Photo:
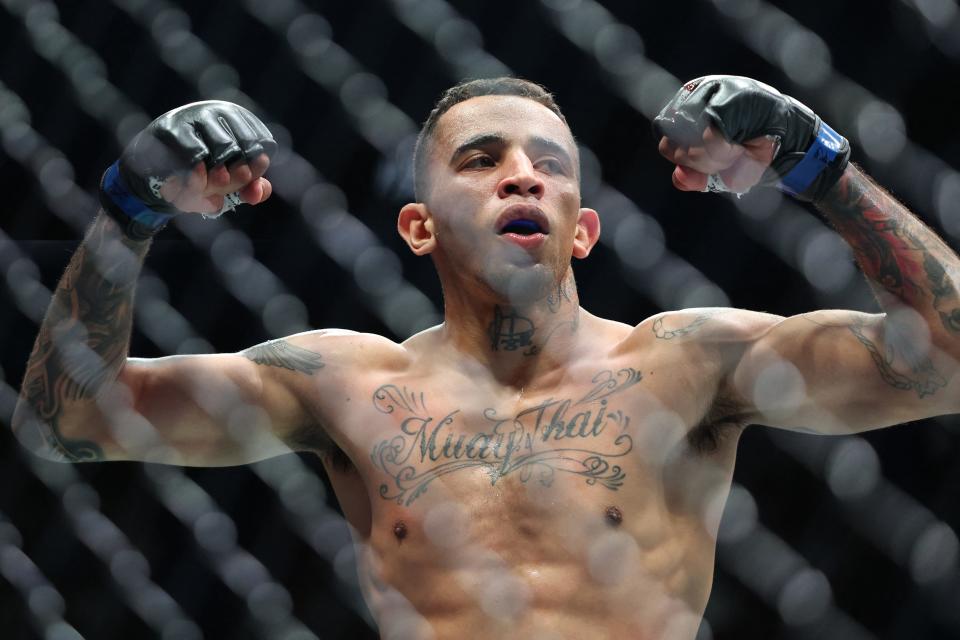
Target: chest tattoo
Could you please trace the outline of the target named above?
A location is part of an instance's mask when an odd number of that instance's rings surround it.
[[[492,485],[506,475],[515,475],[523,484],[533,479],[545,486],[550,486],[558,472],[582,476],[589,485],[598,484],[615,491],[623,484],[626,473],[613,460],[627,455],[634,447],[628,430],[630,418],[615,406],[616,396],[642,381],[642,373],[631,367],[616,371],[604,370],[593,376],[591,389],[581,397],[547,399],[512,416],[502,416],[492,407],[482,410],[482,425],[466,424],[460,408],[444,414],[428,410],[425,392],[389,384],[377,387],[371,400],[378,411],[398,418],[400,433],[377,443],[371,451],[371,462],[388,477],[379,487],[381,497],[408,506],[427,490],[430,483],[438,477],[464,469],[479,468],[486,472]]]

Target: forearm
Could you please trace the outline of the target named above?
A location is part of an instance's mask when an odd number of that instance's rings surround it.
[[[55,291],[29,359],[13,424],[16,435],[29,448],[46,457],[68,461],[98,460],[103,457],[100,447],[91,441],[66,437],[63,430],[96,409],[94,400],[104,387],[115,381],[126,361],[131,331],[134,288],[150,241],[132,241],[122,235],[113,220],[101,214],[92,225],[80,247],[73,256]]]
[[[954,251],[929,228],[855,166],[850,165],[839,181],[817,206],[850,245],[860,266],[876,291],[884,310],[889,312],[893,303],[909,307],[925,320],[933,340],[952,347],[956,355],[960,342],[960,260]]]

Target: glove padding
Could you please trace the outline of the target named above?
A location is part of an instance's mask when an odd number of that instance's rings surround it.
[[[108,169],[101,183],[100,198],[105,209],[131,237],[149,237],[165,224],[172,215],[183,213],[161,196],[160,188],[165,180],[174,174],[186,178],[199,162],[204,162],[208,169],[234,161],[250,162],[264,152],[272,158],[278,147],[267,127],[254,115],[244,107],[225,101],[204,101],[189,104],[167,112],[153,121],[130,142],[115,165]],[[235,205],[237,199],[227,200]]]
[[[703,146],[703,132],[712,124],[730,143],[737,144],[764,136],[773,137],[778,144],[772,161],[758,184],[777,187],[803,201],[818,201],[839,179],[849,160],[850,150],[849,142],[830,128],[805,105],[765,84],[746,77],[714,75],[699,78],[686,83],[656,117],[653,122],[654,133],[659,138],[665,136],[675,143],[684,146]],[[717,190],[723,190],[722,180],[712,176],[710,184]]]

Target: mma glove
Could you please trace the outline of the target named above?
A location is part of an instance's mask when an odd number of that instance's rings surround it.
[[[775,187],[804,202],[817,202],[838,181],[849,161],[850,143],[825,123],[805,105],[765,84],[746,77],[714,75],[699,78],[686,83],[656,117],[653,122],[654,132],[658,139],[663,136],[682,146],[702,146],[704,130],[712,124],[729,143],[739,144],[764,135],[775,141],[773,160],[757,184]],[[719,176],[709,176],[708,191],[730,191]]]
[[[204,162],[208,170],[231,161],[251,161],[262,153],[272,157],[277,147],[272,135],[265,125],[247,109],[226,101],[204,101],[185,105],[161,115],[134,137],[116,162],[107,169],[102,178],[99,191],[100,202],[105,212],[116,221],[127,236],[136,240],[147,240],[165,226],[173,216],[182,213],[162,197],[160,189],[166,179],[173,175],[186,179],[198,162]],[[221,213],[234,208],[240,201],[238,194],[227,194]]]

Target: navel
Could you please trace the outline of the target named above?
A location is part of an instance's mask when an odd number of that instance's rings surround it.
[[[605,518],[608,524],[615,526],[619,526],[622,522],[622,513],[618,507],[614,506],[609,506],[605,511]]]
[[[406,524],[402,520],[398,520],[393,527],[393,532],[398,541],[398,542],[402,542],[406,537],[408,532]]]

